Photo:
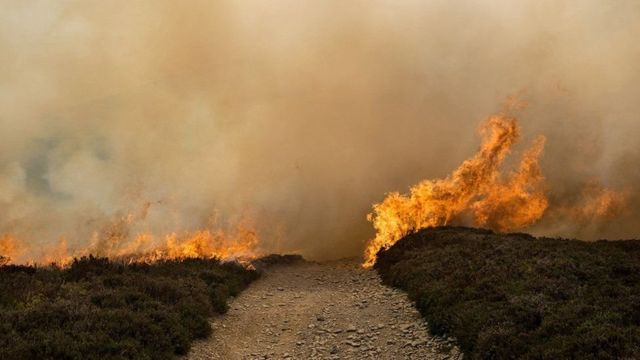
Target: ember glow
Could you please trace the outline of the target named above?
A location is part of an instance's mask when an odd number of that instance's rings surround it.
[[[406,196],[397,192],[389,193],[383,201],[373,206],[373,212],[367,216],[376,231],[375,238],[369,242],[365,250],[363,267],[370,267],[375,263],[377,252],[391,246],[405,235],[424,228],[457,223],[469,223],[474,226],[489,228],[502,232],[524,229],[542,219],[549,206],[543,175],[539,163],[545,144],[545,137],[538,136],[522,155],[518,167],[506,173],[502,167],[514,144],[519,140],[520,132],[517,120],[512,110],[514,106],[508,104],[503,112],[491,116],[482,123],[480,129],[482,143],[478,152],[471,158],[466,160],[449,176],[443,179],[425,180],[412,187]],[[579,204],[559,209],[559,213],[568,214],[572,221],[581,221],[614,216],[625,206],[625,196],[621,193],[599,187],[585,189]]]

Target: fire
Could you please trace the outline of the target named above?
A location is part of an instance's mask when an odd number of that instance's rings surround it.
[[[389,193],[383,201],[373,206],[373,212],[367,215],[376,232],[374,239],[370,240],[365,250],[363,267],[370,267],[374,264],[378,251],[390,247],[405,235],[423,228],[446,225],[452,222],[465,222],[503,232],[526,228],[546,216],[554,221],[562,220],[583,228],[620,215],[626,210],[628,193],[607,189],[595,180],[583,188],[579,198],[568,203],[559,198],[552,211],[547,211],[550,206],[539,161],[545,146],[545,137],[539,136],[521,156],[519,166],[507,173],[501,171],[502,164],[519,138],[520,132],[517,122],[511,111],[517,103],[511,102],[504,111],[488,118],[480,126],[482,141],[480,148],[476,154],[462,163],[451,175],[443,179],[425,180],[412,187],[406,196],[397,192]]]
[[[239,221],[223,226],[217,223],[217,217],[213,217],[208,226],[194,231],[174,232],[158,236],[149,231],[131,235],[131,226],[135,221],[140,220],[140,216],[128,214],[111,222],[94,234],[89,246],[72,250],[66,239],[62,238],[54,245],[42,250],[42,255],[37,256],[37,250],[18,246],[19,242],[14,237],[7,235],[0,237],[0,266],[8,263],[53,264],[64,267],[71,263],[74,258],[91,254],[131,262],[150,262],[190,258],[217,258],[225,260],[241,260],[252,259],[259,255],[259,239],[253,221],[247,216],[242,217]]]
[[[1,236],[0,237],[0,266],[10,262],[12,258],[14,258],[17,251],[17,244],[14,237],[10,235],[6,234]]]
[[[179,235],[175,233],[169,234],[164,237],[164,244],[144,253],[130,256],[130,260],[134,262],[151,262],[159,260],[189,258],[210,258],[233,259],[254,258],[256,255],[256,248],[258,244],[258,239],[257,234],[253,228],[238,225],[230,232],[226,232],[222,230],[200,230],[190,233]],[[140,234],[135,241],[138,243],[146,243],[153,242],[153,236],[150,234]]]
[[[627,202],[628,194],[625,192],[611,190],[604,187],[598,181],[591,181],[583,187],[577,204],[564,205],[558,208],[554,215],[563,218],[570,218],[574,222],[578,224],[594,224],[594,220],[610,220],[625,212],[627,208]]]
[[[539,137],[523,155],[519,168],[509,176],[505,183],[496,182],[487,187],[485,197],[472,204],[475,223],[480,226],[492,228],[501,231],[507,231],[526,227],[532,224],[537,220],[541,218],[548,206],[548,202],[543,189],[544,178],[538,162],[540,156],[544,148],[545,141],[544,137]]]
[[[373,266],[378,251],[389,247],[409,233],[427,227],[445,225],[466,215],[471,215],[474,225],[493,228],[503,232],[528,226],[541,218],[548,206],[548,202],[543,186],[544,179],[538,161],[544,148],[545,138],[540,135],[523,155],[518,168],[505,176],[501,172],[501,165],[520,136],[520,131],[515,117],[511,115],[509,109],[490,117],[480,127],[482,143],[478,152],[471,158],[466,160],[449,176],[444,179],[424,180],[411,188],[408,196],[392,191],[381,203],[373,205],[373,212],[368,215],[368,220],[373,223],[376,233],[375,238],[369,242],[365,250],[365,267]]]
[[[70,255],[68,247],[67,240],[62,237],[58,242],[55,247],[51,249],[37,261],[33,260],[28,261],[31,263],[35,263],[50,264],[54,263],[59,266],[64,267],[70,264],[73,260],[73,256]]]

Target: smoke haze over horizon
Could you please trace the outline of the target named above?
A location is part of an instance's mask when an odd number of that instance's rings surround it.
[[[550,211],[539,223],[525,230],[541,235],[589,238],[640,238],[640,225],[632,219],[639,214],[640,115],[640,4],[635,1],[405,1],[143,1],[26,1],[6,3],[0,18],[0,208],[0,236],[6,232],[37,249],[66,237],[70,248],[86,246],[95,232],[121,215],[145,213],[129,230],[163,233],[201,228],[216,211],[228,219],[251,213],[267,251],[299,251],[308,257],[322,259],[360,254],[373,231],[365,216],[390,190],[403,192],[423,178],[443,178],[478,149],[477,127],[482,120],[499,110],[507,95],[516,95],[529,105],[518,114],[524,145],[540,134],[548,138],[541,163],[551,204],[573,203],[595,183],[627,193],[629,208],[619,217],[600,222],[567,223]]]

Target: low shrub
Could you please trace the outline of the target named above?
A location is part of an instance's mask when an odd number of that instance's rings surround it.
[[[301,255],[293,254],[283,254],[285,255],[277,254],[273,254],[264,256],[253,261],[252,264],[257,270],[262,270],[271,266],[285,265],[289,265],[305,261]]]
[[[6,265],[0,267],[0,359],[38,359],[42,358],[75,359],[167,359],[187,352],[192,341],[209,335],[212,330],[207,317],[226,311],[227,298],[238,293],[257,277],[257,272],[233,263],[224,263],[211,259],[190,259],[158,262],[151,264],[127,264],[94,257],[77,259],[67,268]]]
[[[379,253],[375,267],[387,284],[404,289],[413,300],[435,334],[453,336],[468,357],[475,359],[640,359],[640,240],[584,242],[576,240],[537,238],[524,234],[497,234],[486,230],[446,227],[423,230],[407,236],[388,249]]]

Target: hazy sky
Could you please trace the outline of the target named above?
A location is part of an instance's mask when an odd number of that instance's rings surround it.
[[[0,26],[0,233],[12,233],[32,245],[45,244],[65,235],[73,246],[83,246],[100,224],[153,202],[146,219],[132,228],[160,233],[198,228],[216,209],[229,218],[247,210],[254,214],[268,247],[276,228],[286,228],[285,250],[298,250],[317,258],[358,254],[373,233],[365,214],[390,191],[404,191],[422,178],[445,176],[478,148],[477,125],[511,95],[518,95],[530,105],[521,113],[522,147],[540,133],[548,139],[542,162],[551,200],[572,197],[581,185],[593,180],[615,189],[627,189],[635,204],[640,173],[640,3],[636,1],[555,0],[505,1],[119,1],[3,1]],[[631,221],[639,211],[630,208],[627,218],[585,229],[560,225],[547,218],[533,231],[539,234],[587,237],[638,237],[640,223]]]

